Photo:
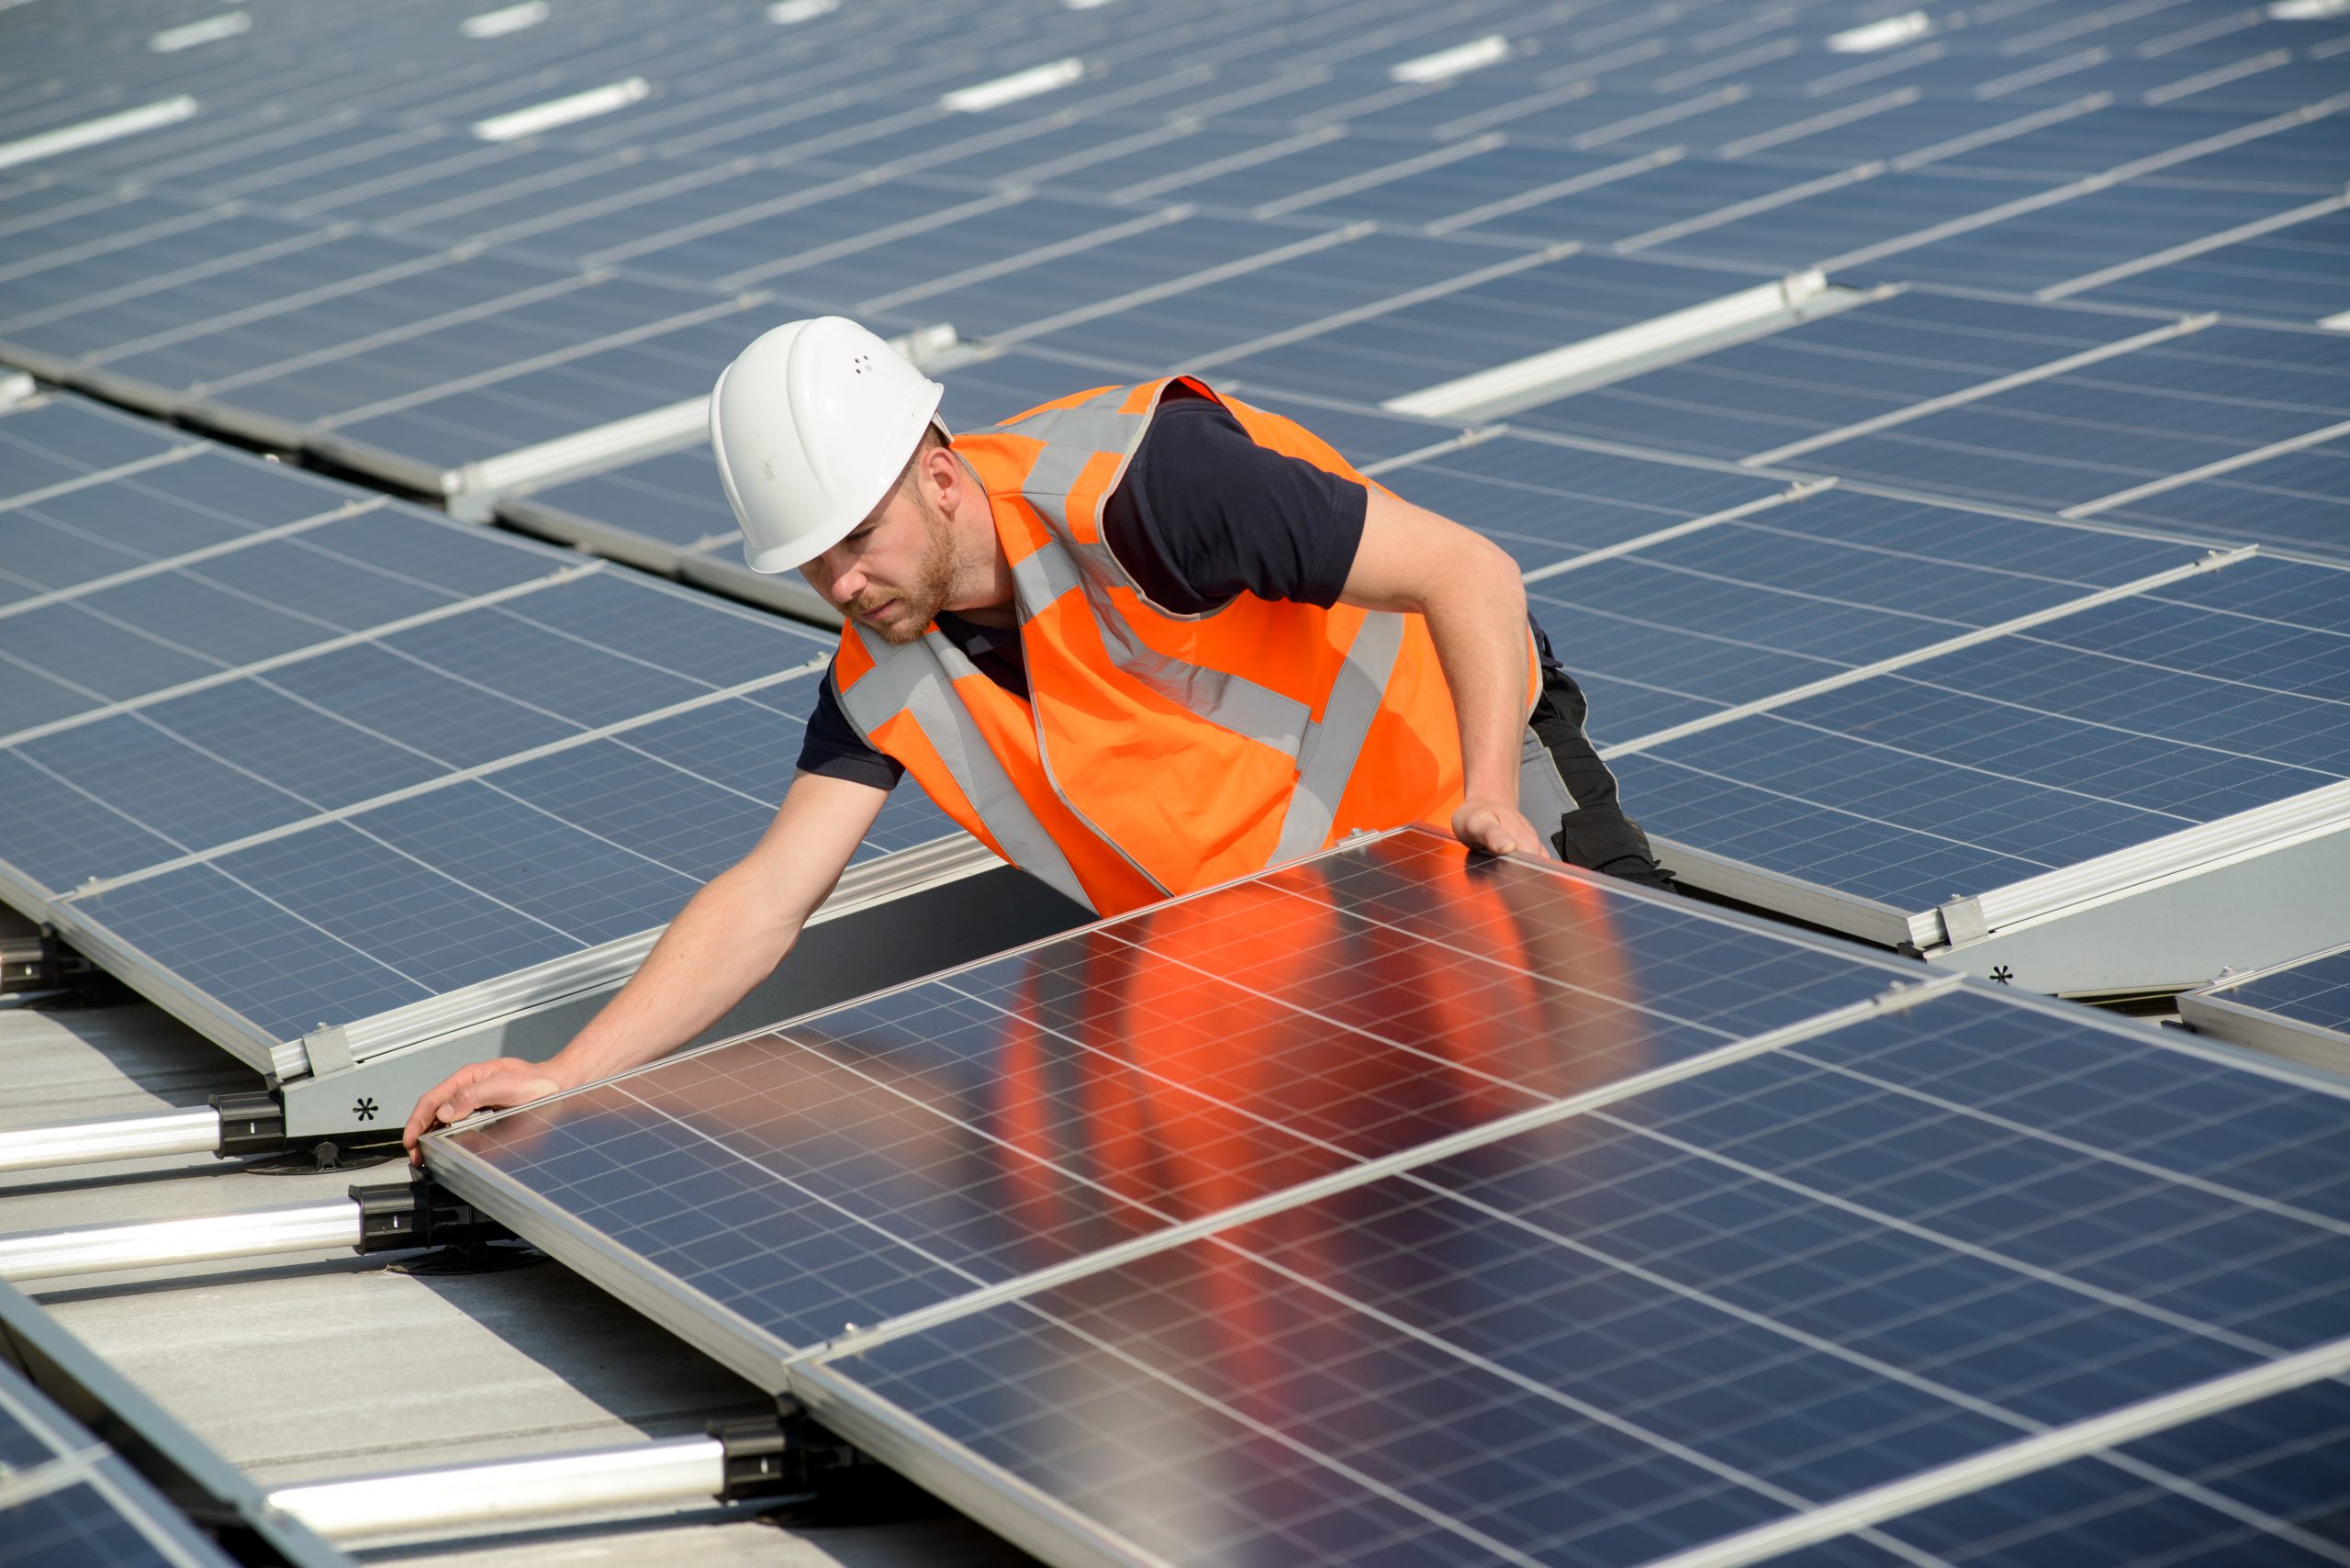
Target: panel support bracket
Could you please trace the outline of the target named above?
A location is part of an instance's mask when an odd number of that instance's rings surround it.
[[[1979,899],[1972,896],[1954,896],[1938,907],[1945,941],[1951,946],[1961,946],[1983,940],[1991,933]]]

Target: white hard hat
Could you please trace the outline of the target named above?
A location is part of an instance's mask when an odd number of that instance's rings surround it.
[[[722,480],[744,537],[744,559],[757,572],[778,573],[799,566],[838,543],[887,496],[934,415],[944,391],[871,330],[842,317],[822,317],[787,323],[759,336],[721,374],[710,401],[711,437]]]

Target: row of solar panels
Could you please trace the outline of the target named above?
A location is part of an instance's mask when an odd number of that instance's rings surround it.
[[[1153,29],[1126,21],[1070,106],[1050,95],[971,113],[916,97],[899,114],[874,110],[903,53],[841,66],[831,95],[756,114],[722,90],[696,95],[694,117],[753,121],[759,146],[650,140],[689,106],[598,118],[514,143],[366,118],[325,134],[174,127],[45,159],[4,235],[0,341],[17,363],[156,409],[194,416],[437,493],[475,465],[696,398],[735,346],[778,316],[836,308],[894,330],[940,321],[999,345],[1021,341],[1120,368],[1211,367],[1300,392],[1390,398],[1735,290],[1737,271],[1769,274],[1830,259],[1897,275],[2314,315],[2333,313],[2326,258],[2342,192],[2323,59],[2205,108],[2194,95],[2130,105],[2061,73],[2062,102],[2013,76],[2012,40],[1971,28],[1850,86],[1771,88],[1774,73],[1850,57],[1719,44],[1718,70],[1691,67],[1662,45],[1617,69],[1586,52],[1595,18],[1498,7],[1483,19],[1510,48],[1483,69],[1399,84],[1388,76],[1407,46],[1378,30],[1274,67],[1229,62],[1243,19],[1227,11]],[[760,35],[812,64],[872,26],[869,12]],[[1007,17],[1002,64],[1056,27],[1098,28],[1057,9]],[[2317,258],[2237,288],[2235,241]],[[2140,37],[2120,17],[2065,35],[2069,62],[2086,37]],[[2154,61],[2201,64],[2192,41],[2154,50]],[[1743,37],[1772,34],[1788,18],[1761,13]],[[1932,89],[1897,81],[1913,70],[1953,79]]]
[[[161,980],[183,1013],[266,1070],[275,1047],[647,932],[753,841],[784,791],[829,640],[782,621],[180,436],[85,404],[60,399],[0,419],[15,475],[39,485],[6,510],[13,547],[0,571],[0,730],[6,730],[6,878],[11,901]],[[867,858],[946,834],[947,823],[912,793],[891,805],[863,852]]]
[[[251,1061],[299,1070],[284,1049],[320,1029],[388,1047],[481,1008],[514,1002],[512,976],[599,954],[621,968],[698,884],[741,856],[787,786],[829,643],[820,634],[592,561],[440,517],[61,398],[0,418],[28,488],[0,511],[20,546],[0,568],[0,758],[13,808],[0,844],[10,899],[108,956]],[[1992,928],[2350,816],[2341,674],[2350,607],[2339,569],[1998,514],[1849,484],[1823,488],[1721,464],[1628,455],[1535,430],[1464,434],[1371,411],[1287,404],[1404,495],[1482,527],[1526,567],[1533,608],[1594,700],[1592,721],[1645,820],[1693,868],[1762,878],[1802,913],[1882,942],[1934,949],[1966,936],[1953,897]],[[2132,946],[2133,973],[2018,976],[2042,990],[2198,982],[2243,953],[2194,927]],[[869,857],[947,838],[946,820],[903,790],[864,852]]]
[[[1411,829],[637,1071],[428,1142],[434,1175],[730,1365],[1055,1562],[1281,1564],[2121,1562],[2154,1541],[2181,1561],[2322,1562],[2350,1416],[2350,1149],[2341,1089],[2186,1040],[1916,968],[1554,868],[1472,859],[1449,839]]]

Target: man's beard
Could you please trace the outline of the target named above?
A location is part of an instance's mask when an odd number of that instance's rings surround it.
[[[924,552],[913,584],[896,597],[897,608],[888,624],[872,628],[887,642],[897,646],[919,641],[952,594],[956,577],[953,539],[946,518],[917,490],[915,501],[924,521],[926,536]],[[889,603],[889,595],[848,607],[853,614]]]

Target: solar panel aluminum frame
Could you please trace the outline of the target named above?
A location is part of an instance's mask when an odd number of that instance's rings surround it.
[[[2277,971],[2313,960],[2350,952],[2350,941],[2340,945],[2260,968],[2229,975],[2202,989],[2184,992],[2177,999],[2181,1019],[2199,1032],[2237,1046],[2350,1077],[2350,1033],[2300,1020],[2236,1001],[2229,992]]]
[[[1562,877],[1600,882],[1611,894],[1652,902],[1795,946],[1823,951],[1883,973],[1887,985],[1872,997],[1726,1044],[1716,1051],[1496,1119],[1485,1125],[1246,1203],[1221,1215],[1177,1224],[1097,1254],[973,1291],[942,1305],[902,1315],[889,1326],[917,1325],[1115,1260],[1169,1246],[1331,1190],[1371,1182],[1388,1170],[1440,1158],[1719,1064],[1724,1051],[1749,1055],[1880,1013],[1908,1007],[1965,983],[1956,975],[1938,974],[1852,944],[1733,911],[1693,906],[1681,898],[1545,861],[1537,862]],[[800,1394],[797,1376],[814,1357],[839,1352],[839,1341],[801,1349],[789,1348],[743,1316],[694,1294],[563,1209],[511,1180],[452,1137],[469,1123],[424,1139],[424,1163],[435,1181],[644,1316],[769,1394]],[[664,1060],[721,1049],[930,979],[920,978],[710,1042]],[[1335,847],[1288,864],[1308,864],[1374,840],[1417,834],[1450,842],[1450,835],[1413,825],[1356,835]],[[990,962],[1117,924],[1115,915],[1021,944],[979,961]],[[1253,879],[1245,876],[1166,902],[1178,902]],[[881,1330],[866,1325],[856,1338]],[[1120,1557],[1086,1561],[1127,1563]]]
[[[1913,954],[1939,966],[2060,995],[2087,996],[2194,987],[2230,963],[2270,966],[2305,949],[2313,933],[2309,920],[2350,877],[2350,783],[2326,788],[2035,878],[1908,911],[1692,846],[1664,834],[1651,834],[1662,860],[1692,885],[1756,907]],[[2171,971],[2131,973],[2125,967],[2149,954],[2149,932],[2188,945],[2222,924],[2224,946],[2209,945],[2169,960]],[[2244,907],[2244,919],[2218,923],[2198,910],[2229,900]]]
[[[295,1518],[274,1508],[254,1483],[82,1343],[18,1290],[0,1281],[0,1357],[21,1368],[34,1386],[85,1428],[96,1432],[151,1484],[173,1497],[200,1497],[217,1520],[251,1534],[260,1551],[244,1561],[285,1563],[293,1568],[351,1568],[350,1560]]]

